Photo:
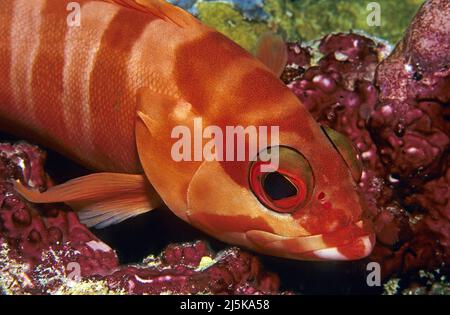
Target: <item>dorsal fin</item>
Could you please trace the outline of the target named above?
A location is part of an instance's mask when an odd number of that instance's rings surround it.
[[[185,27],[194,24],[198,23],[198,20],[190,14],[182,9],[171,4],[163,0],[102,0],[104,1],[121,5],[125,7],[135,9],[144,12],[150,13],[162,19],[167,21],[171,21],[181,27]]]
[[[257,58],[267,66],[275,75],[275,76],[280,77],[284,70],[288,59],[288,54],[286,45],[282,37],[271,32],[267,32],[262,35],[257,45],[255,54]]]

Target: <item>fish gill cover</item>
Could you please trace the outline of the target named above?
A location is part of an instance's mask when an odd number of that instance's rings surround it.
[[[365,168],[358,188],[365,196],[375,224],[377,244],[371,256],[364,260],[342,264],[328,264],[327,270],[320,264],[256,256],[240,249],[217,245],[221,252],[215,253],[203,240],[215,242],[201,234],[184,243],[170,243],[170,227],[167,231],[166,249],[158,256],[126,257],[127,250],[146,249],[149,243],[161,238],[158,230],[153,233],[146,226],[144,239],[134,238],[130,226],[135,233],[137,220],[114,227],[115,234],[120,234],[120,243],[108,234],[108,230],[91,231],[81,224],[73,211],[62,205],[34,205],[21,200],[9,180],[18,178],[27,186],[44,189],[52,184],[47,169],[55,178],[67,176],[67,168],[50,159],[45,168],[46,155],[42,148],[20,142],[0,145],[0,289],[7,294],[57,294],[228,293],[234,294],[279,293],[287,290],[299,293],[355,293],[368,292],[365,280],[367,263],[373,261],[381,265],[385,294],[449,294],[450,233],[449,108],[450,96],[449,49],[448,1],[428,1],[414,19],[393,53],[386,44],[357,33],[338,33],[326,35],[314,43],[287,41],[289,57],[282,79],[307,107],[317,121],[338,130],[349,138],[357,149]],[[255,27],[260,32],[268,26],[258,21],[249,21],[227,3],[216,3],[241,19],[242,25],[227,26],[226,31]],[[216,10],[209,1],[197,2],[198,14],[202,18],[202,10]],[[396,20],[400,31],[389,29],[384,37],[393,40],[401,30],[402,17]],[[265,0],[264,7],[281,3],[291,7],[295,3]],[[340,281],[336,287],[331,286],[330,276]],[[179,1],[180,5],[192,6],[195,1]],[[339,6],[339,2],[327,2],[324,6]],[[383,293],[382,286],[371,293]],[[304,6],[313,2],[300,1]],[[254,45],[248,38],[242,41]],[[413,1],[406,4],[415,8]]]

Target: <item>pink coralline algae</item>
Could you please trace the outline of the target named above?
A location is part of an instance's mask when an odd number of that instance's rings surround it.
[[[399,181],[417,184],[421,184],[441,174],[450,143],[449,135],[450,127],[448,119],[450,95],[450,69],[448,69],[450,58],[449,18],[448,13],[450,9],[448,1],[433,1],[425,4],[423,8],[414,19],[411,26],[390,57],[380,64],[377,71],[376,83],[380,90],[380,101],[371,119],[371,131],[378,144],[381,158],[389,173],[394,175]]]
[[[416,15],[404,37],[390,56],[379,64],[388,49],[382,44],[356,34],[337,34],[326,36],[320,41],[319,50],[323,56],[316,65],[299,65],[305,72],[287,83],[318,121],[339,131],[351,139],[364,166],[360,187],[367,200],[377,234],[378,243],[370,259],[383,263],[383,276],[388,276],[422,268],[426,269],[439,267],[450,262],[450,222],[449,187],[450,177],[448,152],[449,148],[449,116],[450,84],[449,55],[450,47],[449,2],[437,0],[427,2]],[[306,49],[297,45],[297,51]],[[291,43],[289,49],[296,45]]]
[[[14,190],[13,181],[19,179],[28,186],[43,190],[49,183],[43,169],[45,154],[35,146],[24,144],[0,144],[0,292],[14,294],[145,294],[179,293],[188,294],[202,293],[211,294],[278,294],[279,280],[276,275],[264,271],[258,258],[237,248],[230,248],[217,254],[213,253],[203,241],[191,243],[169,245],[158,257],[148,256],[141,264],[121,266],[114,250],[91,233],[85,226],[80,223],[75,213],[62,205],[51,205],[35,206],[23,201]]]
[[[371,168],[376,168],[376,149],[366,127],[366,123],[378,100],[377,90],[373,83],[374,72],[380,57],[386,51],[386,47],[360,35],[354,34],[336,34],[327,36],[320,41],[319,52],[324,55],[316,65],[310,66],[300,66],[307,69],[303,75],[287,84],[319,122],[341,132],[352,140],[361,153],[362,160],[370,164]]]
[[[450,99],[450,72],[448,68],[450,61],[450,28],[448,16],[450,5],[448,1],[430,1],[424,5],[412,22],[403,39],[397,46],[392,55],[378,66],[375,82],[380,91],[379,102],[371,116],[369,129],[378,149],[379,155],[388,176],[390,188],[395,192],[396,200],[390,200],[391,205],[396,203],[404,222],[404,228],[395,233],[398,250],[391,253],[388,258],[376,250],[374,254],[385,257],[393,270],[407,270],[413,268],[437,266],[442,263],[448,264],[450,259],[450,219],[449,190],[450,176],[448,151],[450,147],[449,103]],[[394,220],[387,225],[396,225]]]

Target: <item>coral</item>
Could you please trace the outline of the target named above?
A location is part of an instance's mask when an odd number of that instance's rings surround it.
[[[246,20],[244,16],[238,11],[233,8],[233,6],[228,3],[218,2],[208,3],[210,2],[200,2],[197,4],[198,12],[198,16],[204,23],[229,37],[244,48],[250,51],[253,51],[257,42],[262,35],[269,30],[268,24],[266,22],[250,21]]]
[[[309,47],[303,47],[296,43],[287,43],[287,47],[288,57],[286,66],[280,78],[287,84],[300,78],[300,76],[304,74],[306,70],[310,65],[312,56]]]
[[[192,14],[196,15],[197,13],[196,4],[197,0],[170,0],[166,1],[169,2],[184,9]]]
[[[378,243],[370,259],[382,262],[384,277],[424,268],[428,270],[450,262],[449,254],[450,218],[449,161],[448,157],[449,145],[448,105],[449,99],[449,34],[448,19],[449,5],[447,1],[428,1],[415,17],[405,35],[392,54],[378,65],[386,54],[388,47],[357,34],[337,34],[325,36],[318,44],[319,59],[315,65],[306,65],[302,58],[299,67],[289,63],[283,76],[289,86],[320,123],[325,124],[341,132],[352,140],[364,167],[359,189],[365,196],[373,217]],[[299,44],[291,43],[287,48],[295,47],[301,56],[306,51]],[[292,76],[292,69],[302,69]],[[318,54],[310,49],[307,53]]]
[[[263,271],[258,258],[237,248],[229,248],[215,255],[203,241],[168,246],[158,257],[148,257],[141,264],[121,266],[114,250],[100,240],[78,221],[76,214],[62,205],[31,205],[21,199],[14,190],[13,180],[19,179],[26,185],[41,189],[51,185],[43,169],[45,154],[35,146],[21,143],[16,145],[0,144],[0,290],[6,294],[161,294],[165,293],[182,294],[190,293],[237,294],[278,293],[279,281],[277,275]]]
[[[303,40],[312,40],[333,32],[348,32],[352,30],[361,30],[371,36],[379,37],[394,43],[398,41],[402,36],[411,19],[423,0],[394,1],[386,0],[382,0],[376,1],[380,8],[380,26],[371,25],[367,22],[368,16],[373,10],[368,7],[368,1],[362,0],[347,1],[343,0],[332,1],[322,0],[306,0],[302,1],[292,1],[293,10],[295,18],[295,28],[298,32]]]
[[[386,179],[390,179],[390,185],[397,195],[397,217],[402,219],[395,219],[388,224],[394,226],[399,230],[393,242],[398,249],[392,256],[381,254],[377,249],[373,255],[385,257],[392,269],[405,270],[416,268],[437,266],[443,262],[448,264],[450,248],[449,240],[450,220],[449,160],[448,156],[450,141],[449,136],[448,113],[450,78],[448,50],[450,49],[448,13],[450,4],[446,1],[428,1],[414,19],[404,37],[390,57],[383,61],[378,67],[375,81],[380,91],[378,103],[371,117],[369,130],[378,147],[380,158],[386,171]]]
[[[269,14],[263,10],[264,0],[219,0],[221,1],[213,0],[203,0],[200,2],[219,2],[226,3],[230,5],[235,9],[246,19],[252,21],[265,21],[269,18]],[[198,13],[197,4],[201,1],[193,0],[170,0],[169,2],[182,8],[195,15],[199,14]]]
[[[312,41],[326,34],[334,32],[347,32],[353,30],[360,30],[371,36],[376,36],[391,42],[398,42],[411,19],[423,0],[411,0],[400,2],[393,2],[389,0],[376,1],[380,6],[381,26],[370,26],[367,22],[367,17],[371,11],[367,7],[367,1],[359,0],[350,2],[345,0],[332,1],[318,0],[295,1],[279,0],[169,0],[174,4],[179,6],[197,16],[206,24],[218,30],[232,39],[248,50],[252,52],[261,35],[268,31],[274,31],[280,33],[289,41],[301,39],[305,41]]]
[[[321,56],[315,65],[305,63],[306,58],[301,56],[306,54],[305,49],[294,43],[288,44],[289,51],[296,50],[301,52],[295,62],[291,52],[289,62],[282,78],[291,76],[292,69],[302,69],[303,73],[287,84],[310,111],[317,121],[339,131],[352,140],[359,153],[364,166],[364,171],[362,175],[361,188],[367,195],[373,214],[377,213],[378,205],[376,201],[380,198],[381,191],[379,187],[384,175],[384,170],[378,157],[377,149],[367,128],[367,122],[378,101],[378,92],[373,82],[376,66],[390,48],[381,43],[377,43],[361,35],[340,33],[326,36],[320,41],[315,53],[313,47],[308,50]],[[298,60],[302,64],[294,66]]]
[[[224,34],[236,42],[249,51],[253,51],[259,38],[266,32],[271,29],[270,24],[271,15],[264,8],[264,0],[248,0],[244,1],[238,0],[180,0],[172,0],[170,2],[181,7],[198,17],[202,22]]]
[[[308,41],[314,40],[332,32],[347,32],[353,30],[361,30],[370,35],[379,37],[392,42],[397,42],[417,9],[424,0],[412,0],[397,2],[386,0],[376,1],[380,4],[381,26],[369,26],[366,20],[371,11],[367,9],[368,2],[363,0],[350,1],[344,0],[332,1],[318,0],[293,1],[281,0],[171,0],[171,2],[187,10],[198,17],[206,24],[218,30],[229,37],[248,50],[253,51],[261,35],[268,31],[272,31],[282,34],[287,41],[301,40]]]
[[[442,270],[437,269],[432,271],[428,271],[422,270],[412,275],[407,279],[392,278],[384,284],[384,295],[450,295],[450,284]]]
[[[380,90],[380,102],[371,118],[371,131],[378,144],[383,162],[389,173],[399,180],[399,184],[407,182],[417,185],[442,172],[442,163],[445,156],[448,152],[450,141],[450,126],[447,119],[449,114],[448,104],[450,100],[450,71],[448,67],[450,60],[448,52],[450,48],[448,13],[450,9],[450,4],[446,1],[433,1],[426,4],[413,21],[404,38],[399,44],[391,56],[380,64],[377,71],[376,83]]]

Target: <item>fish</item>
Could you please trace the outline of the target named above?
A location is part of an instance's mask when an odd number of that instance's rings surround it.
[[[287,58],[283,42],[278,35],[267,34],[262,37],[254,55],[185,11],[162,0],[15,0],[3,2],[0,8],[0,24],[3,31],[0,41],[0,129],[52,149],[92,170],[91,174],[70,180],[42,191],[15,182],[16,191],[31,203],[66,203],[77,211],[81,221],[88,226],[102,228],[166,205],[178,218],[226,243],[241,246],[262,254],[298,260],[356,260],[368,256],[374,247],[375,237],[365,203],[357,188],[361,166],[351,143],[341,134],[316,122],[302,103],[279,78]],[[225,128],[229,126],[276,127],[278,141],[259,148],[258,154],[241,160],[199,159],[177,161],[173,158],[174,128],[181,125],[193,132],[196,119],[201,119],[204,125]],[[264,157],[270,154],[279,162],[275,169]]]

